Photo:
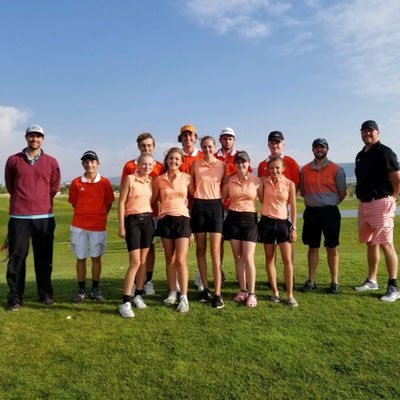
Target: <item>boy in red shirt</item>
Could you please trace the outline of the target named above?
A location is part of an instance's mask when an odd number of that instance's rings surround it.
[[[86,151],[81,158],[84,174],[80,177],[75,178],[72,182],[69,191],[69,196],[68,200],[72,205],[74,209],[73,217],[70,229],[71,233],[71,249],[73,253],[77,258],[76,265],[77,276],[79,289],[76,295],[72,299],[74,303],[81,303],[87,296],[85,284],[86,276],[86,259],[88,256],[88,246],[90,249],[90,254],[92,261],[92,285],[91,298],[97,301],[102,301],[104,299],[99,288],[99,283],[101,272],[101,257],[105,252],[107,235],[106,230],[107,216],[114,200],[114,195],[111,183],[97,172],[99,161],[97,154],[93,151]]]

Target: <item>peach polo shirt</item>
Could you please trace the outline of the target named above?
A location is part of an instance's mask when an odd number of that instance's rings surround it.
[[[133,174],[129,175],[124,179],[128,179],[128,192],[125,204],[125,215],[130,215],[148,213],[152,212],[151,204],[152,192],[152,177],[148,176],[141,177],[136,170]]]
[[[182,172],[178,172],[175,178],[172,182],[169,179],[167,172],[158,177],[154,184],[159,188],[159,193],[161,205],[159,214],[159,218],[162,218],[167,215],[174,216],[184,216],[189,218],[188,201],[188,188],[192,179],[190,175]]]
[[[270,218],[279,219],[283,220],[288,219],[288,209],[287,207],[289,199],[290,188],[292,181],[287,178],[284,175],[278,182],[274,183],[271,177],[269,176],[265,179],[264,188],[262,210],[262,215],[266,216]]]
[[[232,175],[227,183],[228,191],[228,196],[231,201],[229,209],[233,211],[244,212],[256,212],[257,191],[261,184],[261,179],[248,173],[244,176],[246,178],[244,182],[240,182],[236,173],[233,177]]]
[[[194,198],[199,199],[209,200],[214,199],[222,199],[221,188],[221,183],[223,178],[225,174],[225,163],[215,158],[212,162],[208,163],[203,159],[196,160],[193,166],[194,177],[195,183],[195,187]]]

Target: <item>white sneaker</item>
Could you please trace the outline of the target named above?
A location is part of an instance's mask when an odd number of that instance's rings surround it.
[[[180,292],[180,286],[178,280],[176,282],[176,292]]]
[[[393,302],[400,298],[400,293],[397,288],[397,287],[390,285],[389,284],[387,291],[380,299],[381,300],[387,302]]]
[[[154,295],[155,293],[154,286],[152,282],[153,281],[148,281],[144,286],[144,293],[147,295]]]
[[[379,286],[377,282],[373,282],[371,281],[367,278],[360,286],[356,286],[355,289],[355,290],[360,292],[364,291],[373,290],[378,290],[379,288]]]
[[[142,309],[147,307],[142,298],[140,295],[138,295],[134,297],[133,302],[138,309]]]
[[[175,304],[177,299],[177,295],[176,291],[171,291],[166,299],[164,299],[164,304],[167,305],[171,305]]]
[[[131,304],[130,302],[127,302],[120,305],[119,308],[120,315],[125,318],[133,318],[134,316],[134,312],[132,311]]]
[[[185,313],[189,311],[189,304],[187,299],[183,300],[181,300],[176,310],[176,311],[181,313]]]
[[[135,292],[136,288],[136,284],[133,284],[131,292],[131,296],[133,299]]]
[[[204,286],[201,279],[199,271],[198,270],[195,278],[194,283],[197,288],[198,291],[201,292],[204,290]]]

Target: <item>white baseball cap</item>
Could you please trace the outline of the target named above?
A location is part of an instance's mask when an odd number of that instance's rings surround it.
[[[223,129],[222,130],[220,134],[220,137],[224,135],[227,135],[235,137],[235,133],[233,129],[229,127],[227,127]]]
[[[44,136],[44,130],[41,126],[37,125],[29,125],[26,130],[26,134],[33,133],[38,133]]]

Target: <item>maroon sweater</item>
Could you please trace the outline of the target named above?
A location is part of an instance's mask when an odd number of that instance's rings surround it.
[[[26,154],[22,152],[13,155],[8,158],[5,168],[5,181],[6,187],[10,195],[10,215],[23,216],[53,214],[53,198],[59,189],[60,181],[60,170],[56,159],[46,154],[42,150],[42,153],[36,162],[32,165],[28,160]]]

